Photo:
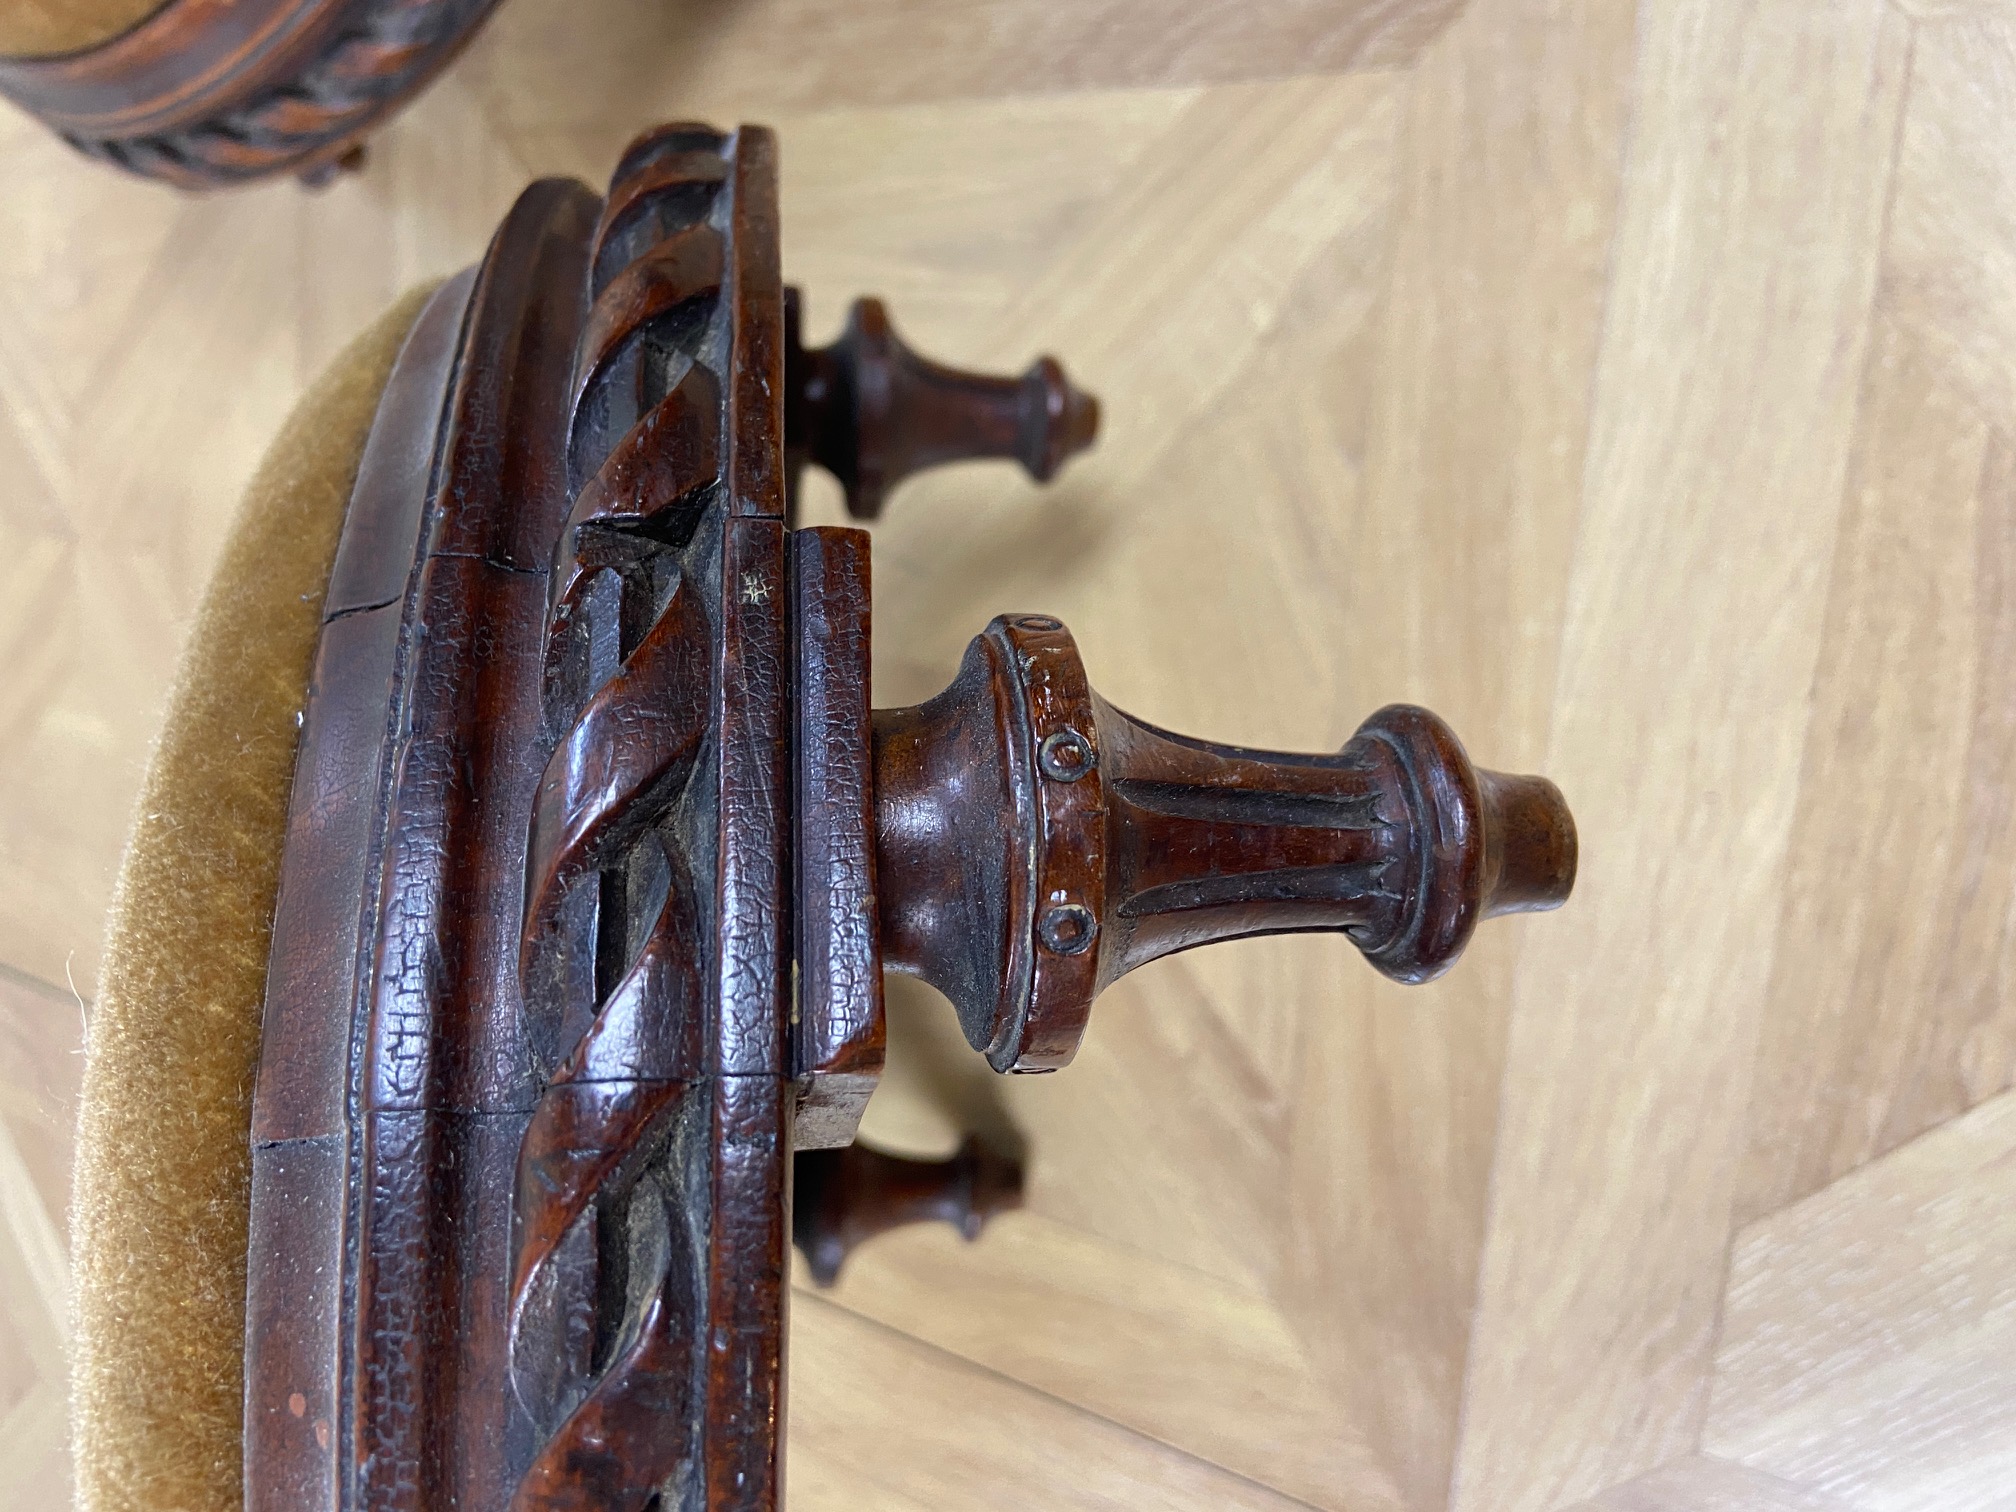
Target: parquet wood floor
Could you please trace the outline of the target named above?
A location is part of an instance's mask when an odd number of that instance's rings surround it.
[[[974,1244],[920,1230],[865,1250],[837,1290],[794,1300],[790,1497],[795,1508],[1323,1508],[1349,1512],[1884,1512],[2016,1508],[2016,338],[2016,4],[2009,0],[1095,0],[509,0],[477,47],[336,188],[185,199],[90,168],[14,114],[0,114],[0,1505],[61,1501],[65,1124],[107,892],[174,656],[240,484],[307,377],[404,284],[466,264],[529,176],[601,173],[632,129],[667,115],[771,121],[784,137],[786,264],[823,336],[858,291],[888,296],[908,337],[946,359],[1011,368],[1052,349],[1107,403],[1102,446],[1044,494],[1000,467],[954,471],[906,488],[877,534],[877,699],[928,694],[997,608],[1065,616],[1103,692],[1153,722],[1252,744],[1324,749],[1396,697],[1438,707],[1488,765],[1550,772],[1578,810],[1584,871],[1568,910],[1491,929],[1456,973],[1425,990],[1384,986],[1336,939],[1262,941],[1157,963],[1108,993],[1068,1074],[1000,1083],[975,1075],[928,992],[895,990],[899,1067],[869,1126],[891,1148],[948,1148],[961,1126],[1016,1127],[1030,1144],[1031,1204]]]

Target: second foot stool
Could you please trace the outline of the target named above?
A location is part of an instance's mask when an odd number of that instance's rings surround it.
[[[769,132],[671,125],[636,142],[601,195],[570,181],[529,188],[477,267],[439,288],[410,323],[364,439],[319,613],[319,635],[282,838],[254,1093],[239,1115],[250,1140],[242,1401],[245,1504],[261,1512],[773,1509],[781,1504],[785,1281],[794,1227],[819,1275],[877,1225],[930,1214],[970,1224],[1016,1199],[1019,1174],[976,1149],[936,1174],[848,1148],[884,1065],[883,971],[915,974],[947,998],[972,1048],[1001,1073],[1051,1073],[1070,1063],[1100,990],[1147,960],[1221,940],[1277,931],[1337,930],[1390,978],[1419,983],[1449,967],[1483,918],[1561,904],[1575,874],[1574,827],[1552,784],[1478,769],[1439,718],[1407,705],[1378,710],[1339,751],[1300,756],[1217,745],[1146,725],[1099,697],[1063,624],[1034,610],[994,618],[941,694],[912,708],[870,708],[870,539],[857,528],[793,529],[793,477],[809,461],[834,470],[865,517],[908,470],[968,455],[1014,456],[1041,478],[1092,439],[1098,410],[1046,359],[1019,379],[983,380],[915,359],[871,304],[833,348],[804,351],[779,273],[775,147]],[[153,1367],[87,1320],[85,1395]],[[168,1010],[132,985],[107,994],[115,1028]],[[156,925],[122,883],[125,963]],[[118,1186],[110,1133],[85,1158],[99,1196]],[[146,1243],[106,1210],[86,1248]],[[82,1453],[119,1427],[87,1415]],[[144,981],[116,959],[107,982]]]
[[[186,188],[220,187],[284,172],[317,183],[359,160],[365,135],[447,67],[498,0],[0,0],[0,93],[43,121],[85,154],[124,169]]]

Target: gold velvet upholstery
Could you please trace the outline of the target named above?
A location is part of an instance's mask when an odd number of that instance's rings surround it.
[[[117,882],[83,1077],[72,1224],[76,1296],[73,1412],[79,1505],[86,1512],[220,1512],[241,1507],[243,1328],[249,1193],[249,1122],[270,932],[297,735],[335,544],[371,421],[397,351],[428,290],[409,294],[348,348],[298,405],[253,479],[192,629]]]

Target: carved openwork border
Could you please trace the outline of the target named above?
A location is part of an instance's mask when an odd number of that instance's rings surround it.
[[[565,464],[574,498],[552,572],[544,687],[550,754],[532,811],[519,983],[546,1083],[521,1146],[515,1185],[511,1297],[514,1388],[541,1438],[512,1502],[515,1508],[769,1506],[775,1501],[784,1165],[789,1153],[782,1036],[782,635],[786,605],[777,469],[774,178],[768,134],[672,125],[638,140],[619,164],[589,252],[589,307],[575,362]]]
[[[307,719],[284,870],[255,1119],[247,1490],[253,1512],[609,1507],[665,1512],[776,1506],[780,1492],[782,1319],[793,1086],[788,1055],[788,655],[774,140],[681,125],[650,134],[627,152],[606,200],[567,180],[533,185],[503,222],[482,265],[437,299],[393,372],[346,524]]]
[[[695,1135],[708,1073],[699,876],[711,873],[704,789],[689,793],[696,771],[713,753],[713,607],[706,600],[702,522],[722,509],[725,362],[731,330],[723,300],[725,232],[714,216],[729,172],[720,137],[697,129],[663,132],[631,149],[618,173],[590,252],[590,310],[576,359],[566,461],[575,496],[553,571],[545,673],[545,709],[553,746],[533,807],[519,979],[546,1082],[517,1160],[511,1300],[514,1387],[543,1439],[513,1501],[523,1508],[573,1505],[587,1484],[599,1505],[626,1505],[654,1493],[681,1507],[696,1476],[694,1321],[705,1314],[698,1286],[708,1234],[690,1215],[705,1212],[705,1141]]]

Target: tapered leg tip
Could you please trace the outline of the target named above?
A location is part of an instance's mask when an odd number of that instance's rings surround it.
[[[1097,436],[1101,414],[1098,398],[1072,385],[1056,359],[1046,356],[1037,360],[1023,377],[1023,415],[1017,453],[1031,475],[1039,481],[1049,481],[1070,458],[1090,448]]]
[[[1477,776],[1483,804],[1486,839],[1486,872],[1482,915],[1486,917],[1509,913],[1553,910],[1563,905],[1573,889],[1578,861],[1578,839],[1573,817],[1558,786],[1538,776],[1510,775],[1479,769]]]

